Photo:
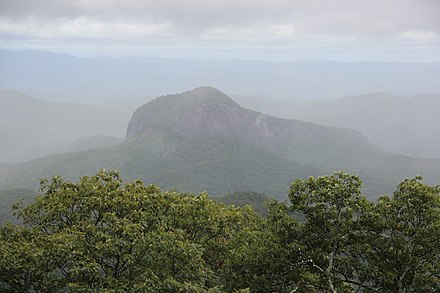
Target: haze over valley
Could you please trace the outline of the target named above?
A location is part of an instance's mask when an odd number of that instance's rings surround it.
[[[45,155],[111,144],[125,135],[126,126],[133,112],[154,96],[187,90],[205,84],[215,86],[228,93],[245,107],[284,118],[304,120],[326,125],[355,129],[367,137],[370,142],[394,153],[424,158],[439,158],[439,116],[435,114],[439,104],[439,89],[440,63],[399,63],[312,61],[292,62],[272,62],[262,61],[137,58],[79,58],[69,55],[38,51],[4,51],[0,51],[0,87],[7,89],[0,92],[2,119],[0,134],[4,137],[0,162],[19,162]],[[94,142],[86,146],[90,138]]]
[[[355,62],[327,61],[285,61],[274,62],[258,60],[228,60],[130,57],[108,58],[79,58],[71,55],[29,50],[12,51],[0,50],[0,88],[20,90],[30,95],[54,100],[95,103],[117,98],[139,98],[147,96],[153,97],[165,94],[180,92],[203,85],[209,85],[221,89],[229,94],[263,96],[285,100],[300,99],[333,99],[347,96],[379,92],[386,92],[397,95],[408,96],[440,92],[440,86],[436,77],[440,75],[440,62],[399,62],[387,63],[371,61]]]
[[[69,102],[52,102],[31,97],[15,91],[5,90],[0,90],[0,135],[2,139],[0,146],[0,162],[10,162],[25,161],[37,157],[58,152],[63,152],[83,149],[87,144],[100,146],[100,139],[103,144],[110,143],[118,137],[122,137],[125,131],[121,117],[116,113],[88,105]]]

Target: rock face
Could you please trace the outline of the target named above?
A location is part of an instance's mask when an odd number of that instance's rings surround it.
[[[126,138],[129,140],[148,137],[152,132],[166,132],[188,137],[228,137],[267,147],[273,148],[280,140],[293,139],[301,141],[315,139],[324,140],[333,139],[338,135],[352,136],[352,139],[366,142],[362,136],[352,131],[326,127],[300,121],[283,119],[274,117],[242,108],[230,98],[218,90],[211,87],[203,87],[179,94],[159,97],[143,106],[136,111],[128,125]]]

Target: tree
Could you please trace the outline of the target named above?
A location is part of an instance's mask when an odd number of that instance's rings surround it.
[[[92,177],[82,177],[77,184],[55,177],[50,181],[41,181],[42,194],[28,207],[16,206],[18,217],[24,221],[22,226],[8,224],[0,227],[0,292],[239,292],[375,292],[440,292],[440,187],[425,185],[420,177],[405,180],[398,185],[392,197],[382,196],[374,204],[360,194],[361,182],[357,176],[337,172],[327,176],[295,180],[291,186],[288,203],[271,202],[267,217],[258,216],[249,206],[238,208],[210,200],[205,192],[199,195],[183,194],[174,191],[162,192],[154,185],[147,186],[138,180],[124,185],[116,171],[101,171]]]
[[[368,208],[368,202],[360,193],[361,183],[360,177],[339,172],[326,176],[316,178],[312,177],[306,180],[297,180],[293,182],[289,194],[291,205],[290,210],[303,219],[302,226],[302,231],[299,239],[304,246],[302,256],[304,263],[308,264],[311,275],[309,285],[320,291],[332,292],[341,291],[350,291],[351,287],[347,284],[356,280],[352,270],[350,251],[355,243],[356,235],[360,227],[359,223]]]
[[[25,227],[7,225],[0,229],[0,290],[8,292],[51,292],[58,291],[91,292],[104,291],[143,292],[196,291],[217,287],[218,281],[217,274],[227,254],[227,244],[254,213],[249,211],[244,214],[238,209],[209,200],[206,195],[195,196],[171,191],[163,193],[155,185],[145,186],[140,180],[124,185],[116,171],[101,171],[93,177],[82,177],[78,183],[69,182],[56,177],[50,181],[43,181],[41,186],[43,194],[37,197],[33,204],[18,211],[18,215],[24,221]]]
[[[391,198],[384,196],[380,197],[372,212],[364,225],[367,229],[362,248],[365,267],[360,277],[364,282],[367,289],[384,292],[440,292],[440,187],[427,185],[421,182],[422,177],[416,177],[412,179],[407,179],[400,183]]]
[[[356,176],[338,172],[330,175],[316,178],[312,177],[305,180],[299,179],[293,182],[289,193],[290,205],[274,201],[271,203],[269,215],[259,226],[260,228],[253,233],[246,234],[248,238],[239,238],[247,245],[236,245],[235,257],[230,259],[230,274],[228,280],[235,285],[239,284],[242,288],[247,287],[257,292],[324,292],[351,291],[357,282],[353,263],[358,259],[353,259],[350,253],[357,244],[358,234],[361,228],[360,221],[371,206],[360,192],[361,180]]]
[[[299,224],[297,220],[290,215],[285,204],[272,201],[270,204],[270,212],[267,218],[261,218],[255,227],[248,226],[248,230],[244,230],[241,236],[235,238],[235,242],[232,246],[230,256],[225,264],[224,275],[224,285],[228,292],[237,289],[248,288],[253,292],[291,292],[297,290],[303,283],[303,268],[301,265],[301,247],[299,241]]]

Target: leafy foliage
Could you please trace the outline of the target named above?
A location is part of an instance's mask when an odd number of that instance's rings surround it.
[[[163,193],[154,185],[146,186],[138,180],[124,185],[116,172],[102,171],[92,177],[84,177],[77,183],[65,181],[58,177],[42,182],[43,195],[38,196],[33,204],[21,210],[19,214],[28,228],[20,228],[9,225],[3,226],[0,240],[1,244],[0,278],[6,289],[16,292],[36,291],[49,292],[64,290],[75,292],[106,291],[152,291],[156,292],[177,291],[197,291],[203,288],[216,286],[216,273],[227,253],[226,246],[245,222],[253,220],[254,214],[249,210],[238,210],[207,199],[206,195],[195,196],[173,192]]]
[[[173,191],[163,192],[154,185],[144,185],[140,180],[124,184],[116,171],[101,171],[96,175],[82,178],[76,183],[56,177],[41,182],[42,192],[31,205],[24,207],[16,206],[18,216],[23,222],[21,226],[6,224],[0,228],[0,292],[250,292],[440,292],[440,187],[423,184],[420,177],[405,180],[398,185],[392,197],[383,196],[376,202],[371,202],[361,195],[361,182],[359,177],[340,172],[316,178],[300,179],[293,182],[289,194],[289,203],[271,200],[266,218],[254,213],[250,207],[238,208],[210,200],[205,192],[197,196]]]
[[[366,199],[360,195],[361,181],[357,176],[337,172],[329,176],[316,178],[311,177],[307,180],[296,180],[292,185],[289,196],[291,204],[290,210],[302,213],[305,218],[301,231],[301,240],[304,244],[305,250],[303,257],[307,258],[311,270],[317,277],[317,282],[312,285],[322,291],[327,290],[335,293],[337,288],[343,291],[346,287],[341,276],[347,269],[346,264],[350,262],[349,251],[353,243],[353,238],[359,227],[359,221],[367,208]]]
[[[380,197],[378,203],[374,206],[366,224],[370,229],[366,230],[367,241],[362,247],[362,255],[368,262],[368,270],[360,274],[360,279],[374,288],[384,291],[409,292],[440,292],[440,186],[433,187],[423,184],[420,176],[413,179],[406,179],[398,186],[392,198]]]
[[[264,194],[250,191],[242,191],[240,192],[236,192],[217,199],[219,201],[228,205],[234,205],[238,207],[243,207],[247,205],[251,206],[254,211],[262,215],[268,215],[268,202],[271,199]]]

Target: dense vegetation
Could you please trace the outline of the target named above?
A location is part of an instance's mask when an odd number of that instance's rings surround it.
[[[268,203],[271,199],[264,194],[251,191],[241,191],[232,193],[220,198],[215,199],[227,205],[234,205],[238,207],[244,207],[248,205],[257,213],[263,215],[267,215],[268,211]]]
[[[228,292],[237,291],[270,292],[440,292],[440,187],[423,184],[420,177],[405,180],[398,185],[392,197],[382,196],[375,202],[370,202],[360,194],[361,182],[358,177],[339,172],[326,176],[294,181],[289,192],[289,204],[271,201],[267,217],[259,216],[250,207],[238,208],[210,200],[206,194],[195,195],[178,193],[174,191],[164,192],[154,185],[145,186],[140,180],[124,184],[116,171],[102,171],[91,177],[83,177],[76,183],[56,177],[41,184],[41,193],[30,206],[14,206],[23,225],[6,224],[0,228],[0,292]]]
[[[363,194],[375,200],[378,194],[390,194],[401,179],[420,174],[431,184],[439,182],[437,176],[440,172],[440,160],[426,160],[394,155],[368,143],[365,138],[352,130],[321,126],[306,122],[276,118],[242,108],[227,96],[214,88],[204,87],[180,94],[159,97],[141,107],[135,112],[127,130],[127,140],[117,145],[44,157],[17,164],[0,164],[0,190],[19,188],[34,190],[38,188],[39,179],[57,174],[68,180],[73,180],[81,176],[94,174],[101,168],[119,170],[125,180],[141,179],[147,182],[152,182],[164,189],[176,188],[181,191],[198,193],[206,191],[214,198],[239,191],[254,191],[285,200],[290,182],[295,178],[324,175],[335,170],[340,170],[359,175],[364,181]]]

